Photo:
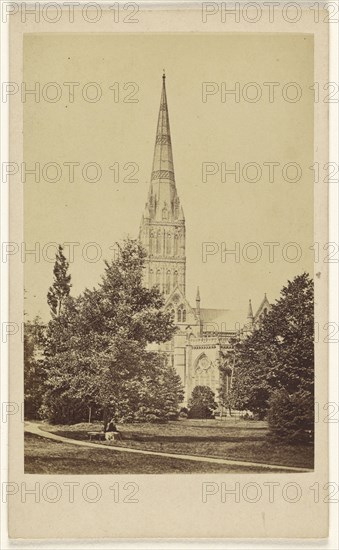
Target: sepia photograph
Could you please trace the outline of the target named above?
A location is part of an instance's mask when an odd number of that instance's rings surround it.
[[[33,33],[24,35],[22,84],[24,160],[19,169],[24,188],[24,345],[25,474],[113,474],[300,473],[313,471],[315,411],[314,386],[314,263],[317,252],[314,236],[314,198],[313,119],[314,44],[312,34],[246,33],[194,34]]]
[[[1,379],[2,409],[1,457],[8,470],[2,484],[1,515],[9,533],[0,545],[49,546],[201,548],[234,547],[287,548],[291,543],[330,548],[338,489],[335,458],[338,417],[336,387],[337,301],[333,274],[338,262],[338,243],[332,227],[338,175],[329,129],[338,89],[329,67],[331,9],[297,3],[203,3],[91,2],[5,3],[0,13],[8,24],[8,69],[2,81],[2,107],[10,138],[2,166],[2,192],[8,200],[8,230],[2,242],[2,269],[8,273],[8,314],[1,326],[9,379]]]

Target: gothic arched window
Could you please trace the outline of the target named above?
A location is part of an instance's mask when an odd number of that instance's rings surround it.
[[[170,284],[171,272],[168,270],[166,274],[166,293],[169,294],[170,292]]]
[[[171,253],[171,236],[169,232],[167,235],[167,254],[170,255]]]
[[[174,255],[177,256],[178,254],[178,235],[175,235],[174,238]]]
[[[213,366],[211,362],[208,358],[205,353],[202,353],[195,363],[195,376],[196,384],[200,386],[200,385],[207,386],[211,387],[212,377]]]
[[[153,271],[154,270],[150,269],[149,274],[149,286],[152,287],[153,285]]]
[[[179,209],[179,198],[177,197],[175,201],[174,211],[175,219],[179,218],[178,217]]]
[[[167,204],[165,201],[164,208],[162,210],[162,218],[163,220],[167,220],[168,218],[168,211]]]
[[[178,284],[178,273],[176,270],[173,275],[173,287],[176,288]]]
[[[178,322],[186,322],[186,311],[183,306],[184,305],[180,305],[177,311],[178,318]]]
[[[156,250],[157,254],[160,254],[161,248],[161,233],[162,232],[158,231],[157,236],[157,243]]]
[[[160,287],[161,275],[161,271],[159,268],[156,273],[156,284],[159,288]]]

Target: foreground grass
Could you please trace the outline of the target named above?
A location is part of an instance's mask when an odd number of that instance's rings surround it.
[[[89,475],[94,474],[145,474],[198,473],[242,473],[251,471],[255,472],[262,471],[257,468],[245,468],[167,458],[163,457],[140,455],[100,448],[96,449],[77,446],[73,444],[53,441],[30,433],[25,433],[25,474],[71,474],[78,475],[85,474]]]
[[[153,451],[204,456],[285,466],[308,468],[312,469],[314,465],[314,450],[312,445],[301,445],[281,444],[271,441],[268,437],[268,430],[266,422],[227,419],[227,421],[195,421],[189,420],[173,422],[166,424],[122,424],[117,427],[122,435],[122,441],[113,442],[116,446]],[[84,423],[71,426],[58,425],[53,426],[41,424],[41,428],[65,437],[88,441],[87,431],[101,431],[102,425],[98,423],[89,424]]]

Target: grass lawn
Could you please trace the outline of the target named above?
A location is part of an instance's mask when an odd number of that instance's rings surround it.
[[[302,445],[280,444],[269,441],[267,423],[259,421],[249,421],[229,419],[225,421],[208,420],[196,421],[192,420],[174,421],[167,424],[120,424],[118,428],[122,435],[122,441],[114,442],[114,445],[139,449],[182,454],[186,454],[265,463],[275,465],[308,468],[312,469],[314,462],[314,450],[312,445]],[[73,439],[88,440],[87,431],[100,431],[103,426],[98,423],[89,424],[85,423],[69,426],[60,425],[52,426],[42,423],[40,428]],[[109,444],[104,441],[100,444]]]
[[[52,441],[34,434],[25,433],[25,474],[71,474],[78,475],[85,474],[89,475],[94,474],[154,474],[195,473],[243,473],[251,471],[260,472],[258,468],[245,468],[199,462],[195,462],[164,457],[150,456],[133,454],[111,450],[87,448],[61,442]]]

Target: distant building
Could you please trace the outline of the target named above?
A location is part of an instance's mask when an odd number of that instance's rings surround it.
[[[165,307],[172,312],[177,330],[172,340],[159,348],[168,354],[169,360],[181,377],[185,390],[186,403],[196,385],[209,386],[218,396],[219,378],[219,364],[224,355],[232,351],[231,339],[240,338],[257,326],[270,307],[266,295],[254,316],[250,300],[247,319],[244,312],[237,312],[225,309],[202,308],[199,287],[197,290],[195,308],[186,300],[186,231],[184,214],[176,188],[165,81],[164,74],[155,144],[150,187],[140,226],[139,238],[147,253],[147,258],[144,279],[145,285],[149,288],[156,284],[166,297]]]

